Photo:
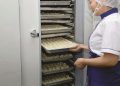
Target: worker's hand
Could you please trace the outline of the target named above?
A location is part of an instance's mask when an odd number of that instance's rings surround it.
[[[74,64],[77,68],[84,69],[86,67],[85,60],[84,58],[78,58]]]
[[[69,49],[69,51],[74,52],[80,52],[80,51],[82,48],[81,44],[78,44],[74,47]]]

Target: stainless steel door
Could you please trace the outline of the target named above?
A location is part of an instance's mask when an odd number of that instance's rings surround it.
[[[41,62],[40,57],[41,57],[40,50],[41,49],[40,46],[40,39],[38,39],[42,37],[38,37],[37,33],[39,33],[40,29],[40,1],[38,0],[20,0],[20,24],[21,30],[20,28],[21,34],[21,49],[22,65],[22,86],[41,86],[40,83],[41,83],[40,76],[41,76],[40,73],[40,67],[41,69],[40,60]]]

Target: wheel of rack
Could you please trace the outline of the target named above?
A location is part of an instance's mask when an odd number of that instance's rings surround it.
[[[42,86],[74,86],[74,66],[72,61],[73,57],[71,53],[67,50],[70,48],[74,46],[75,46],[74,39],[74,2],[76,1],[72,0],[41,0],[41,28],[42,48],[42,82]],[[64,43],[66,44],[68,45],[64,45]],[[51,45],[52,47],[52,48],[50,47]],[[63,41],[62,43],[60,42]]]

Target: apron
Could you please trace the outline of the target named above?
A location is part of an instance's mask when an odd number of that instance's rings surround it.
[[[88,66],[87,72],[88,78],[88,86],[120,86],[120,62],[118,62],[118,63],[115,67],[103,68],[99,68]],[[100,57],[98,55],[92,52],[90,52],[90,56],[91,54],[90,58],[95,58]]]

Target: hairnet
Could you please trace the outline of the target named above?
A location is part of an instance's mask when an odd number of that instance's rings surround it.
[[[96,0],[96,2],[102,5],[114,8],[115,7],[119,9],[120,9],[120,0]]]

